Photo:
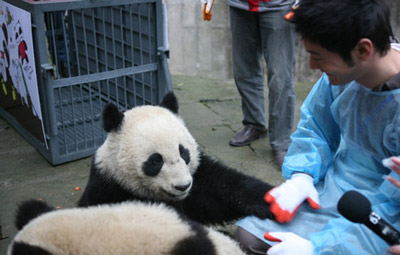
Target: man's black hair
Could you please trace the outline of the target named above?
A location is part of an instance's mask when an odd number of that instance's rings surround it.
[[[306,40],[315,43],[328,50],[339,54],[347,63],[351,65],[352,61],[350,52],[362,38],[367,38],[371,40],[375,48],[383,57],[390,48],[390,39],[394,38],[390,22],[390,14],[389,9],[384,0],[301,0],[298,8],[294,10],[294,16],[290,21],[296,25],[296,31]]]

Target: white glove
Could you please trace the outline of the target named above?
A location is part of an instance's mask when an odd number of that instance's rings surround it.
[[[215,0],[201,0],[202,11],[203,15],[203,20],[208,21],[210,21],[212,16],[211,11],[214,1]]]
[[[205,8],[205,12],[209,13],[211,10],[211,8],[213,4],[214,0],[201,0],[202,12],[204,12],[204,5],[206,5]]]
[[[313,255],[314,251],[314,247],[311,241],[305,239],[291,232],[267,232],[264,236],[266,240],[281,242],[268,249],[267,255]]]
[[[264,198],[267,203],[270,203],[270,210],[274,215],[276,220],[281,223],[288,222],[292,220],[303,201],[307,199],[310,206],[314,209],[320,209],[319,197],[318,193],[313,184],[313,179],[310,175],[302,173],[297,173],[292,175],[291,179],[288,180],[279,186],[267,192]]]

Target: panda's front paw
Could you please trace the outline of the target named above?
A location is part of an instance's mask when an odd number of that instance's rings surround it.
[[[269,205],[265,202],[263,200],[263,204],[259,204],[247,207],[248,210],[249,208],[249,212],[246,212],[250,215],[253,215],[261,219],[265,219],[267,218],[271,219],[275,219],[274,216],[271,211]]]

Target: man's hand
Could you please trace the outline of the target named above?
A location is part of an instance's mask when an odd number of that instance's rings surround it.
[[[400,255],[400,245],[394,245],[390,247],[389,247],[388,251],[392,254],[396,255]]]
[[[382,163],[384,166],[389,168],[395,172],[399,175],[400,175],[400,156],[396,157],[392,157],[388,158],[382,160]],[[400,181],[390,176],[385,176],[386,179],[397,187],[400,188]]]
[[[297,173],[292,175],[291,179],[288,180],[279,186],[267,192],[264,198],[267,203],[270,203],[270,209],[273,214],[278,222],[282,223],[289,222],[292,220],[301,204],[306,200],[313,209],[320,209],[319,196],[313,184],[313,179],[310,175],[302,173]]]
[[[281,242],[277,244],[268,249],[267,255],[313,255],[314,247],[312,243],[306,239],[302,238],[295,234],[290,232],[268,232],[264,234],[264,238],[270,241]]]

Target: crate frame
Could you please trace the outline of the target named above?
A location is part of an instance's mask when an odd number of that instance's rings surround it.
[[[56,165],[93,155],[106,138],[106,133],[102,130],[101,117],[101,112],[106,103],[111,102],[118,105],[121,111],[143,104],[158,104],[167,91],[172,91],[172,86],[168,64],[168,50],[165,7],[160,0],[76,0],[64,1],[56,0],[52,1],[12,0],[4,0],[8,3],[25,10],[31,13],[32,25],[32,31],[38,86],[45,136],[48,146],[20,124],[17,119],[0,106],[0,115],[6,120],[53,165]],[[142,65],[130,66],[99,72],[89,73],[75,76],[71,75],[65,78],[53,77],[56,70],[58,74],[58,62],[55,69],[49,62],[47,40],[45,36],[46,30],[44,21],[46,13],[60,11],[70,11],[96,8],[122,6],[134,4],[153,5],[154,15],[156,25],[155,34],[155,57],[148,63]],[[145,76],[147,74],[155,79],[150,85],[150,99],[145,98],[140,102],[136,102],[137,94],[133,95],[133,102],[127,100],[127,88],[115,85],[115,93],[114,98],[110,96],[106,97],[103,88],[99,85],[97,93],[100,101],[99,105],[95,106],[91,97],[96,94],[93,90],[92,84],[106,82],[108,88],[110,80],[125,79],[132,77],[134,83],[137,75]],[[72,86],[79,86],[77,93],[81,95],[81,107],[89,107],[91,112],[90,119],[82,113],[81,119],[75,119],[75,114],[70,123],[65,122],[62,115],[60,120],[60,111],[56,111],[56,102],[63,110],[63,103],[69,100],[63,100],[61,91],[70,88],[76,88]],[[65,130],[72,126],[74,133],[72,139],[77,138],[80,133],[76,130],[78,123],[83,123],[85,133],[85,122],[92,130],[92,139],[83,139],[83,143],[80,144],[75,140],[75,144],[68,143]],[[84,106],[84,93],[89,93],[88,106]],[[71,100],[72,110],[80,103]],[[119,95],[125,95],[125,98],[118,98]],[[61,147],[64,141],[65,148]],[[60,97],[57,97],[57,90]]]

